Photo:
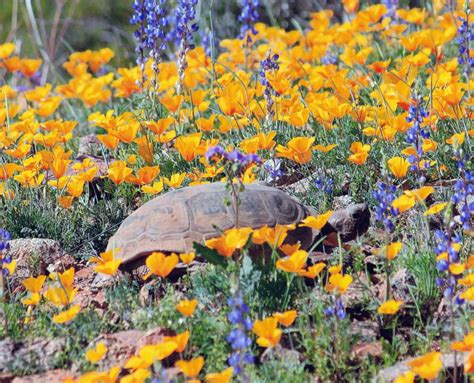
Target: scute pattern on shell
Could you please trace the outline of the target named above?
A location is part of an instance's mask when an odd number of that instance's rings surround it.
[[[116,233],[109,241],[108,249],[115,248],[121,249],[116,255],[125,263],[133,261],[154,251],[179,252],[185,252],[192,251],[193,241],[202,243],[207,239],[221,235],[220,231],[229,229],[233,227],[235,217],[232,205],[226,205],[225,200],[229,200],[230,196],[223,183],[212,183],[172,191],[157,197],[143,205],[128,217],[122,224]],[[278,189],[258,184],[251,184],[245,186],[245,191],[240,195],[239,216],[239,226],[257,228],[267,225],[272,226],[279,224],[290,224],[299,222],[311,213],[307,208]],[[300,239],[304,247],[309,246],[312,241],[313,234],[310,228],[298,228],[289,235],[288,242],[293,243]]]

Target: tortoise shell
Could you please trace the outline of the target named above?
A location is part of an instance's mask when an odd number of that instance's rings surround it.
[[[125,263],[132,262],[155,251],[172,252],[189,252],[193,250],[193,241],[203,244],[206,239],[220,236],[222,231],[234,227],[235,216],[232,204],[225,203],[231,198],[224,184],[219,182],[184,188],[172,191],[157,197],[142,206],[125,219],[113,237],[109,240],[108,249],[120,249],[116,256]],[[258,184],[248,184],[240,195],[239,216],[239,226],[255,228],[296,223],[311,214],[310,210],[278,189]],[[309,248],[316,234],[311,228],[301,227],[290,232],[285,243],[301,242],[303,248]]]

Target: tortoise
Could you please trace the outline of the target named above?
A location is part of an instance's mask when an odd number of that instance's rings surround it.
[[[120,249],[115,256],[122,260],[122,268],[131,271],[144,264],[147,255],[155,251],[180,253],[193,251],[193,242],[203,243],[208,239],[220,236],[222,231],[234,227],[235,218],[233,206],[227,202],[230,196],[222,181],[174,190],[157,197],[144,204],[123,221],[116,233],[109,241],[107,250]],[[266,226],[284,225],[297,223],[310,215],[316,215],[315,210],[302,204],[278,189],[257,183],[245,185],[245,190],[239,195],[240,201],[238,212],[239,227],[250,227],[254,229]],[[288,233],[285,243],[293,244],[299,241],[303,249],[309,249],[322,235],[327,236],[337,233],[343,242],[352,240],[366,232],[369,225],[370,213],[366,204],[357,204],[344,209],[336,210],[321,232],[307,227],[299,227]]]

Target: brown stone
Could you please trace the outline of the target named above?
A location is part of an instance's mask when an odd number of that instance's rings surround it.
[[[55,264],[66,255],[58,242],[52,239],[30,238],[15,239],[10,241],[10,247],[6,255],[17,261],[15,273],[9,277],[9,281],[13,284],[14,289],[18,286],[20,281],[31,276],[35,276],[49,273]]]
[[[381,356],[383,352],[383,348],[381,343],[379,342],[373,342],[369,343],[362,343],[355,345],[352,349],[352,355],[355,357],[360,359],[369,356],[377,357]]]
[[[28,369],[40,371],[46,371],[53,368],[57,357],[65,345],[65,339],[53,339],[37,338],[33,340],[23,341],[14,341],[8,338],[0,341],[0,372],[8,372],[20,369],[28,365]]]

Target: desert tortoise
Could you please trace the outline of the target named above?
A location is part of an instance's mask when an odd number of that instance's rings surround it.
[[[224,203],[229,199],[229,194],[225,187],[224,183],[218,182],[174,190],[157,197],[146,203],[126,218],[113,237],[109,240],[108,249],[121,249],[116,253],[125,266],[137,265],[138,260],[142,265],[147,255],[155,251],[182,253],[193,251],[193,242],[203,243],[207,239],[219,236],[222,231],[234,227],[234,213],[232,205]],[[279,189],[255,183],[246,185],[244,191],[240,194],[239,217],[239,227],[259,228],[266,225],[271,226],[298,223],[309,215],[317,215],[314,210],[301,204]],[[322,231],[324,236],[337,231],[343,241],[351,240],[364,233],[368,227],[370,214],[366,204],[357,204],[346,209],[336,210]],[[285,243],[294,243],[299,241],[303,249],[308,249],[322,233],[307,227],[299,227],[289,233]]]

